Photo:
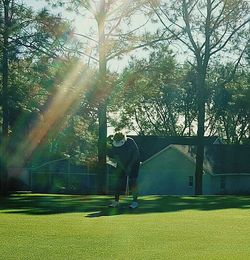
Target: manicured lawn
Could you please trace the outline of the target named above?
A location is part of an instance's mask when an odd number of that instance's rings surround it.
[[[13,195],[7,199],[0,199],[0,259],[103,259],[200,259],[210,260],[215,259],[250,259],[250,197],[224,196],[177,197],[171,196],[150,196],[140,198],[140,208],[133,210],[128,209],[126,199],[122,198],[121,209],[110,209],[106,207],[112,199],[107,196],[80,196],[29,194]]]

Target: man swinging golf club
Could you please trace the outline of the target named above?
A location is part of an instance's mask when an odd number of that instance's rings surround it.
[[[117,164],[115,171],[116,180],[115,191],[115,198],[114,202],[109,207],[119,207],[119,197],[121,193],[124,188],[124,183],[126,183],[126,193],[128,193],[128,187],[130,187],[133,196],[133,200],[129,207],[134,209],[138,207],[137,196],[138,198],[137,183],[137,179],[139,171],[140,160],[139,159],[139,150],[137,145],[133,139],[129,137],[125,137],[127,136],[121,132],[116,132],[113,137],[112,147],[107,151],[107,155],[114,160]]]

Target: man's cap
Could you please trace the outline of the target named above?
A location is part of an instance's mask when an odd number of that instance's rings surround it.
[[[113,141],[113,146],[116,147],[121,147],[126,142],[127,138],[125,134],[121,132],[118,132],[114,134]]]

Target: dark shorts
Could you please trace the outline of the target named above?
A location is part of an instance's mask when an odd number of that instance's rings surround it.
[[[115,180],[116,185],[116,189],[119,190],[124,190],[126,186],[127,178],[126,174],[121,168],[117,167],[115,172],[115,176],[116,182]],[[132,166],[130,175],[129,176],[129,186],[131,187],[135,187],[137,183],[137,178],[138,178],[140,162],[136,163]]]

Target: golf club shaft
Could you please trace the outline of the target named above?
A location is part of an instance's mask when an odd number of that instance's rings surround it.
[[[126,188],[125,195],[128,196],[129,196],[129,176],[127,176],[126,181]]]

